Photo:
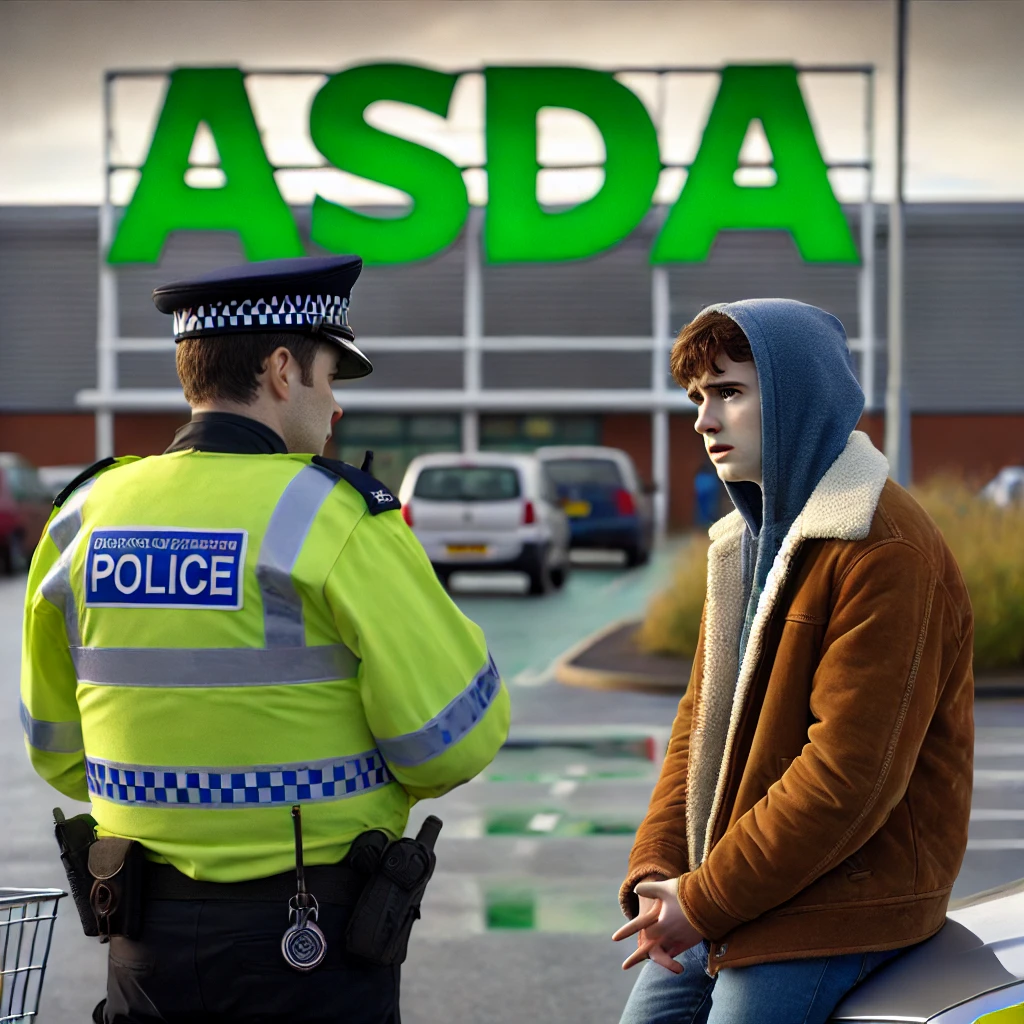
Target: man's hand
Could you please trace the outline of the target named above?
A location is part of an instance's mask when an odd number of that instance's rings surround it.
[[[637,884],[633,891],[639,897],[640,909],[638,916],[626,924],[613,935],[613,941],[619,941],[634,934],[638,935],[638,948],[622,964],[624,971],[648,958],[676,974],[683,972],[683,967],[673,958],[704,939],[689,922],[679,902],[677,893],[679,877],[662,881],[646,880]]]

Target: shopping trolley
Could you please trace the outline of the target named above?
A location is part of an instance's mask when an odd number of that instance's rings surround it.
[[[37,1017],[40,997],[59,900],[67,894],[58,889],[0,888],[0,1020],[0,1024],[33,1020]]]

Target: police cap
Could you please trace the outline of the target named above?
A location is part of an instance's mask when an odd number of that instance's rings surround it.
[[[354,335],[348,323],[349,294],[362,268],[362,258],[352,255],[325,257],[305,257],[255,262],[220,269],[195,278],[158,287],[153,292],[153,302],[162,313],[173,314],[174,341],[190,338],[268,331],[298,333],[322,339],[338,346],[343,352],[338,375],[345,378],[360,378],[372,372],[372,364],[354,343]]]

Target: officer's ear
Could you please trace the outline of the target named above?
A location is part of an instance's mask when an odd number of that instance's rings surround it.
[[[279,346],[272,351],[265,362],[261,378],[265,385],[273,396],[281,400],[287,400],[292,390],[292,378],[301,374],[301,368],[290,351],[285,346]]]

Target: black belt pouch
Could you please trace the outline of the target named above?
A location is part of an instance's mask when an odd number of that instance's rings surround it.
[[[96,841],[95,830],[96,823],[90,814],[80,814],[66,820],[60,808],[54,808],[55,833],[59,847],[61,860],[67,875],[69,887],[86,936],[94,937],[99,935],[95,916],[90,905],[90,892],[93,881],[88,868],[88,856],[91,845]]]
[[[399,965],[405,961],[412,925],[420,916],[421,901],[436,864],[434,845],[442,823],[436,816],[429,816],[415,839],[405,838],[390,843],[379,856],[375,870],[368,879],[351,915],[346,931],[346,950],[351,954],[378,966]]]
[[[110,936],[121,936],[135,940],[141,936],[142,918],[144,856],[142,847],[134,840],[112,837],[103,837],[95,841],[89,849],[88,866],[93,881],[90,893],[90,905],[95,916],[101,941],[108,941]]]

